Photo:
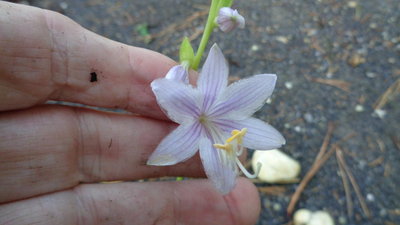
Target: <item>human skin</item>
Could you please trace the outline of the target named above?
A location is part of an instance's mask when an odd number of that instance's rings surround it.
[[[255,186],[246,179],[238,179],[235,189],[229,195],[221,196],[206,179],[172,182],[132,182],[98,183],[102,181],[126,181],[166,176],[205,177],[198,155],[180,164],[164,167],[147,166],[146,161],[157,145],[176,125],[168,121],[158,106],[149,85],[151,81],[164,75],[176,62],[158,53],[109,40],[85,29],[66,17],[51,11],[0,1],[0,224],[138,224],[142,225],[151,224],[254,224],[257,220],[260,209],[259,197]],[[124,109],[130,114],[120,114],[93,110],[86,107],[74,107],[62,105],[44,104],[49,100],[65,101],[100,107]],[[97,82],[90,82],[92,72],[97,73]]]

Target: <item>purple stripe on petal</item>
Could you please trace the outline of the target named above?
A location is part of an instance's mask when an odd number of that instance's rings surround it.
[[[223,130],[227,132],[230,132],[235,129],[240,130],[243,128],[247,128],[247,132],[243,140],[243,145],[248,148],[252,149],[263,150],[268,150],[278,148],[285,144],[285,140],[283,136],[274,128],[270,125],[261,120],[254,118],[250,118],[248,119],[235,121],[231,120],[224,120],[222,119],[216,120],[213,122]]]
[[[275,86],[276,79],[276,75],[270,74],[263,74],[261,75],[256,75],[249,78],[238,81],[230,85],[220,97],[217,101],[215,105],[210,109],[208,114],[212,117],[217,117],[233,119],[237,120],[244,119],[249,117],[261,107],[265,102],[267,98],[271,95],[273,90]]]
[[[161,107],[167,114],[170,119],[178,123],[182,123],[186,121],[192,121],[200,115],[200,107],[198,107],[202,105],[202,97],[200,92],[189,85],[183,83],[183,82],[166,79],[157,79],[152,82],[151,85],[153,91],[156,97],[158,103]]]
[[[234,187],[236,182],[236,176],[235,171],[224,165],[221,160],[219,153],[218,155],[218,150],[213,147],[209,139],[205,138],[201,138],[199,145],[200,151],[200,156],[207,176],[212,182],[216,188],[220,193],[224,195],[229,193]]]
[[[197,122],[189,125],[181,125],[177,128],[174,131],[164,138],[150,157],[147,163],[149,165],[154,165],[161,166],[172,165],[186,160],[194,155],[198,149],[199,145],[199,140],[202,135],[203,137],[203,128],[201,124]]]

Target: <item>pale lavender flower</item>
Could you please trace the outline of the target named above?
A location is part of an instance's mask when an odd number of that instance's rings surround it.
[[[181,75],[173,76],[169,73],[180,73],[181,69],[174,68],[169,72],[167,77],[155,80],[150,84],[158,103],[170,119],[179,124],[175,130],[162,140],[155,151],[150,157],[147,164],[161,166],[172,165],[186,160],[194,155],[199,150],[204,169],[208,177],[222,194],[228,194],[234,187],[238,171],[237,166],[249,177],[249,174],[237,158],[241,153],[244,147],[252,149],[262,149],[266,150],[278,148],[286,142],[278,131],[263,121],[251,117],[265,102],[272,92],[276,81],[276,74],[262,74],[238,81],[228,86],[228,67],[222,53],[215,43],[211,49],[197,81],[197,87],[192,87]]]
[[[245,24],[245,20],[243,16],[240,15],[237,10],[234,10],[228,7],[222,7],[219,11],[219,13],[216,19],[216,22],[220,28],[223,32],[229,32],[235,28],[237,27],[242,28],[244,28]]]

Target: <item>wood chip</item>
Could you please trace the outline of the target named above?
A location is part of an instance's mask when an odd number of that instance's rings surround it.
[[[305,75],[306,79],[311,80],[309,81],[315,82],[332,86],[340,89],[346,92],[350,92],[350,88],[351,84],[348,82],[342,80],[334,79],[327,79],[317,78],[311,77],[307,75]]]
[[[381,156],[372,161],[367,164],[371,167],[374,167],[379,165],[383,163],[384,162],[384,158],[385,157]]]

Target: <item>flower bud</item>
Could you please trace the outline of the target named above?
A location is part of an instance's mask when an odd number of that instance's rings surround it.
[[[234,10],[228,7],[223,7],[219,10],[219,14],[216,19],[216,22],[221,30],[224,32],[229,32],[235,28],[238,27],[243,29],[245,25],[245,21],[244,17],[239,14],[237,10]]]

